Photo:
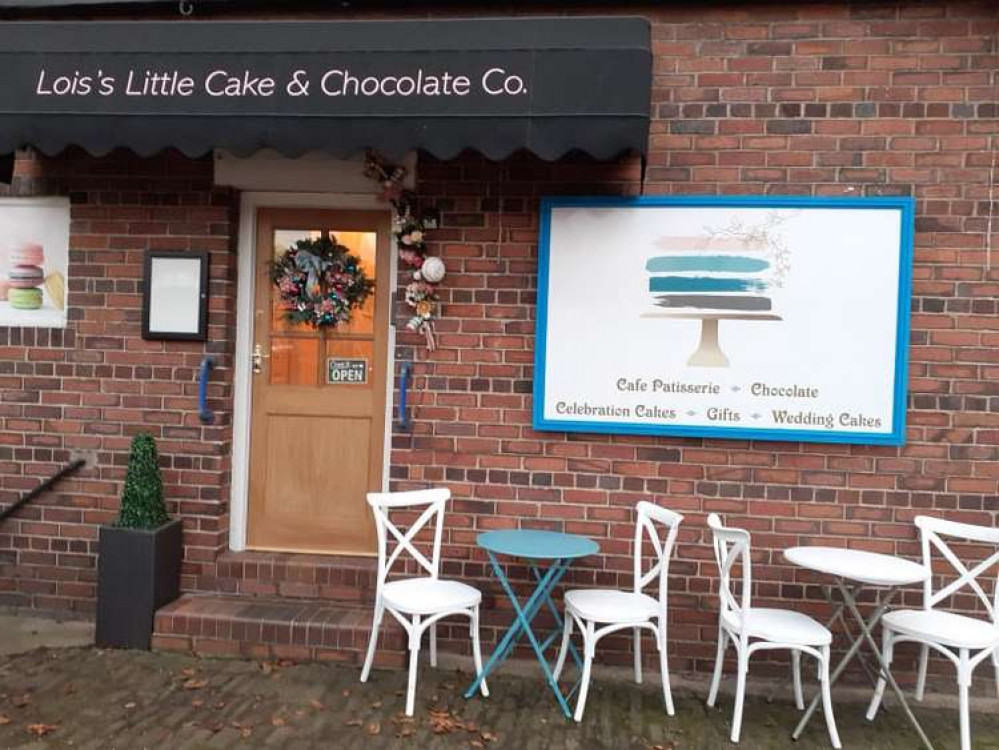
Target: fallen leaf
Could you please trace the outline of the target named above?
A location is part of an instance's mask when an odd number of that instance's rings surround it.
[[[413,727],[406,726],[396,733],[396,738],[407,738],[413,735],[414,731]]]
[[[214,709],[219,710],[223,709],[226,705],[225,701],[217,701],[213,706]]]
[[[195,675],[197,670],[193,667],[188,667],[180,670],[180,677],[185,678],[190,678]]]
[[[375,709],[381,708],[383,704],[381,700],[377,700],[377,701],[372,702],[371,707]]]
[[[284,718],[279,716],[276,716],[271,719],[271,724],[276,727],[280,727],[285,726],[287,722]]]
[[[137,703],[133,701],[131,701],[124,704],[124,708],[127,709],[132,709],[136,707]]]
[[[291,660],[287,659],[281,659],[277,661],[277,666],[283,668],[291,667],[295,666],[295,662]]]
[[[321,710],[325,709],[325,705],[316,699],[310,700],[310,705],[313,709],[317,710]]]
[[[351,691],[348,689],[343,689],[341,695],[344,697],[348,697],[351,695]]]
[[[12,720],[7,716],[5,715],[0,714],[0,726],[4,726],[11,723]]]
[[[487,731],[483,731],[480,735],[484,742],[495,742],[498,740],[498,736],[495,733]]]
[[[199,680],[194,678],[190,678],[181,685],[184,690],[200,690],[208,685],[208,680],[206,679]]]
[[[204,701],[200,699],[195,699],[193,700],[192,700],[190,705],[195,708],[199,708],[203,706],[204,705]]]
[[[361,719],[351,719],[344,722],[346,726],[357,727],[362,726],[363,722]]]
[[[26,693],[13,695],[10,699],[12,705],[18,708],[22,708],[28,705],[31,701],[30,694]]]
[[[51,725],[40,723],[27,725],[27,731],[32,734],[37,738],[41,738],[44,737],[58,729],[58,725]]]
[[[270,662],[261,662],[260,667],[262,671],[266,676],[272,673],[274,669],[274,664]]]
[[[244,739],[251,737],[253,733],[253,729],[249,727],[244,727],[239,730],[240,736]]]
[[[484,748],[485,746],[481,741],[475,740],[471,740],[470,742],[470,746],[477,749]]]
[[[368,724],[366,728],[366,732],[370,735],[377,735],[381,733],[381,724],[377,722],[373,722]]]

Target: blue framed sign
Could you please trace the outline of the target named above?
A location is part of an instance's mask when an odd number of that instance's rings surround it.
[[[898,445],[904,442],[914,209],[912,198],[687,197],[555,198],[542,201],[533,421],[536,430]]]

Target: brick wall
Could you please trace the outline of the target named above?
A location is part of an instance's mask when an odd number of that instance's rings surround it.
[[[234,209],[229,191],[212,189],[212,160],[191,161],[173,153],[146,160],[121,152],[99,160],[72,152],[53,160],[39,158],[20,161],[12,192],[18,195],[49,193],[68,194],[72,204],[68,301],[70,322],[65,330],[42,330],[0,327],[0,503],[6,506],[79,453],[92,456],[94,464],[0,525],[0,604],[88,613],[94,608],[97,526],[115,516],[131,437],[142,430],[157,437],[170,512],[184,516],[186,553],[185,584],[191,583],[199,561],[211,561],[227,544],[231,426],[231,360],[235,286]],[[210,250],[209,343],[143,341],[141,337],[141,279],[144,249]],[[217,417],[214,426],[203,426],[198,419],[197,371],[206,351],[218,360],[209,393]]]
[[[570,574],[577,582],[630,587],[630,546],[635,502],[649,497],[686,515],[671,581],[673,667],[706,671],[714,656],[717,621],[715,568],[705,533],[705,514],[716,511],[754,533],[758,603],[786,603],[823,614],[818,587],[782,562],[782,548],[817,541],[919,557],[912,518],[927,512],[994,526],[999,505],[999,249],[988,274],[985,246],[991,172],[999,142],[997,10],[991,3],[947,3],[782,5],[650,10],[655,48],[654,110],[646,194],[913,195],[918,199],[907,441],[905,448],[687,439],[657,439],[536,433],[530,428],[538,196],[555,193],[635,192],[637,174],[580,165],[555,167],[524,159],[494,165],[473,157],[444,164],[420,160],[420,193],[444,206],[444,228],[433,237],[449,268],[447,319],[442,325],[441,349],[428,357],[417,351],[414,434],[394,436],[393,475],[400,487],[447,482],[456,493],[449,553],[454,575],[485,576],[484,559],[473,547],[477,531],[514,525],[552,527],[599,538],[603,555]]]
[[[540,434],[530,430],[538,197],[545,194],[639,193],[638,161],[600,166],[579,158],[553,165],[520,155],[496,165],[473,155],[442,163],[420,158],[418,192],[443,210],[443,226],[432,239],[449,266],[439,350],[428,355],[411,334],[402,333],[396,359],[416,359],[413,432],[393,435],[391,476],[397,489],[446,482],[457,495],[449,520],[447,572],[473,579],[488,577],[473,540],[478,530],[521,524],[562,528],[600,538],[604,555],[572,573],[576,582],[629,586],[633,505],[648,496],[687,515],[671,585],[673,668],[704,670],[713,654],[716,624],[713,563],[704,537],[704,515],[713,510],[754,531],[759,601],[782,601],[819,612],[817,588],[783,564],[778,551],[795,543],[822,541],[916,556],[912,517],[934,511],[976,523],[996,524],[999,484],[999,271],[986,272],[985,244],[991,171],[999,134],[997,11],[992,2],[717,4],[688,9],[658,4],[627,9],[653,18],[655,55],[654,118],[644,192],[840,195],[915,195],[918,204],[907,446],[899,448],[735,441]],[[147,160],[119,155],[101,161],[73,157],[26,165],[21,190],[34,190],[41,174],[73,196],[71,327],[64,333],[0,330],[0,502],[7,502],[79,447],[98,450],[100,466],[0,529],[2,602],[81,609],[92,608],[95,525],[115,509],[129,434],[149,428],[161,439],[168,484],[188,527],[188,588],[226,545],[234,269],[232,196],[211,189],[211,163],[168,156]],[[223,358],[213,386],[218,425],[205,429],[196,419],[196,370],[205,346],[141,342],[137,283],[143,246],[212,249],[211,350]]]

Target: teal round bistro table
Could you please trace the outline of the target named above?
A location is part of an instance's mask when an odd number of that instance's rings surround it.
[[[563,620],[551,597],[552,592],[575,559],[595,554],[599,551],[599,545],[593,540],[583,536],[540,530],[501,530],[479,534],[477,544],[486,551],[494,573],[511,602],[515,612],[515,619],[494,651],[480,674],[465,692],[465,697],[470,698],[478,691],[480,682],[505,660],[519,641],[526,635],[541,666],[545,678],[566,717],[571,717],[568,701],[575,689],[563,695],[554,677],[545,653],[561,634]],[[535,589],[522,605],[511,585],[497,556],[517,558],[526,561],[536,581]],[[556,630],[540,641],[530,625],[545,604],[556,621]],[[574,646],[570,645],[570,652],[577,665],[582,667],[582,662]]]

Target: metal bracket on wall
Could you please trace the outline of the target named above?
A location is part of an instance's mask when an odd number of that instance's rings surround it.
[[[412,424],[408,413],[407,402],[408,391],[412,370],[412,361],[404,361],[401,366],[400,377],[400,393],[398,409],[398,421],[400,430],[405,431],[410,431]]]

